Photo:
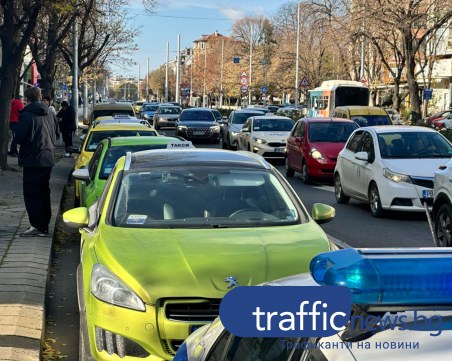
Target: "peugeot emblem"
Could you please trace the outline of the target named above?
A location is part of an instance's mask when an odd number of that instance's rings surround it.
[[[228,283],[227,289],[228,288],[229,289],[230,288],[239,286],[239,284],[237,280],[237,277],[233,276],[229,276],[225,278],[224,281]]]

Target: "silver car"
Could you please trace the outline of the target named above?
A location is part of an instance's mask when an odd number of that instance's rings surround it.
[[[226,123],[221,124],[221,131],[222,149],[237,149],[238,135],[243,126],[243,125],[248,118],[253,116],[264,115],[264,112],[258,110],[245,109],[241,110],[232,111]]]

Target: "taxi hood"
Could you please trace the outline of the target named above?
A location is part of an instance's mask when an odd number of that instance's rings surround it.
[[[99,239],[95,245],[95,251],[100,263],[109,269],[128,285],[147,303],[154,303],[158,298],[192,297],[222,298],[231,285],[227,278],[235,277],[240,285],[254,285],[299,273],[308,271],[310,261],[316,254],[329,250],[329,244],[326,236],[313,220],[304,224],[280,227],[265,227],[265,232],[260,228],[194,229],[153,229],[112,227],[103,225]]]
[[[405,158],[403,159],[383,159],[383,168],[387,168],[394,172],[411,176],[434,178],[435,171],[439,168],[440,165],[445,164],[451,159],[449,158],[417,158],[409,159]]]

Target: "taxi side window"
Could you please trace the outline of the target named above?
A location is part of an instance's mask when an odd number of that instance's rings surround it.
[[[88,169],[90,178],[92,180],[94,180],[99,163],[103,148],[103,145],[99,145],[96,150],[93,156],[88,165]]]
[[[299,137],[302,135],[300,135],[302,127],[302,122],[297,122],[297,123],[292,132],[292,135],[295,137]]]
[[[107,180],[106,184],[98,202],[97,207],[97,213],[96,218],[97,216],[97,222],[98,222],[103,211],[104,206],[105,206],[107,195],[112,185],[112,183],[116,167],[116,165],[111,172]]]
[[[374,145],[372,135],[367,132],[366,131],[363,135],[360,150],[365,152],[368,153],[368,158],[369,164],[373,162],[375,158]]]
[[[355,153],[358,151],[362,136],[363,136],[363,131],[357,131],[353,136],[348,142],[346,146],[346,149],[350,150],[351,152]]]

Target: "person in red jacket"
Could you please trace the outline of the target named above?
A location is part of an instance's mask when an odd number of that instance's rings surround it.
[[[10,121],[10,129],[12,133],[12,139],[10,147],[9,155],[17,157],[18,155],[18,149],[16,139],[16,132],[19,120],[20,113],[24,108],[24,104],[22,99],[22,95],[18,95],[17,97],[13,98],[11,102]]]

